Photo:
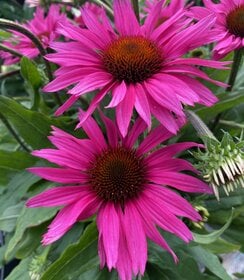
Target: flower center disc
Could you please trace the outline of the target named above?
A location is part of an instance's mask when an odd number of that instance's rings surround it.
[[[158,49],[154,43],[147,39],[142,37],[136,36],[129,36],[120,38],[109,45],[108,47],[103,53],[102,59],[105,69],[114,76],[117,80],[122,81],[129,83],[134,83],[141,82],[149,78],[154,74],[158,72],[161,68],[162,58]]]
[[[228,14],[226,22],[227,22],[227,27],[231,33],[239,37],[244,38],[244,5],[237,7],[236,9],[232,11]]]
[[[145,180],[145,169],[143,166],[143,160],[136,155],[134,151],[120,147],[118,148],[110,149],[106,151],[102,154],[97,157],[91,168],[88,172],[90,176],[90,182],[97,195],[106,201],[110,201],[114,202],[119,203],[123,206],[126,200],[137,196],[142,189],[143,183]]]

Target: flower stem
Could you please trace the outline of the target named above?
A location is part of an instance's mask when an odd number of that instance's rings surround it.
[[[18,32],[24,35],[30,39],[35,45],[38,49],[46,67],[47,74],[50,81],[54,78],[53,77],[50,64],[49,63],[44,57],[47,53],[41,42],[37,36],[36,36],[26,28],[23,26],[17,23],[4,19],[0,19],[0,28],[13,30]],[[55,98],[59,105],[62,105],[62,103],[59,96],[56,94],[55,93]]]
[[[21,58],[22,56],[23,58],[23,55],[17,51],[6,46],[2,44],[0,44],[0,50],[2,50],[9,53],[13,55]]]
[[[233,88],[238,72],[239,68],[241,64],[242,58],[242,48],[235,50],[234,53],[233,63],[232,64],[231,71],[228,82],[229,86],[226,90],[227,92],[231,92]],[[215,118],[211,127],[213,129],[216,127],[220,120],[223,114],[224,113],[219,113]]]
[[[205,123],[201,120],[199,116],[197,116],[194,112],[189,110],[185,110],[185,113],[188,119],[197,132],[199,136],[200,137],[204,140],[202,137],[206,137],[211,138],[217,140],[213,133],[210,130]]]
[[[3,123],[9,131],[19,144],[26,152],[30,152],[31,150],[27,147],[23,141],[15,131],[10,124],[6,118],[0,113],[0,118]]]
[[[242,48],[241,48],[234,51],[234,55],[233,62],[230,75],[229,77],[229,81],[228,82],[229,86],[226,91],[230,92],[232,89],[234,85],[238,72],[239,68],[241,64],[242,56]]]
[[[131,0],[134,11],[137,19],[140,24],[139,6],[138,0]]]

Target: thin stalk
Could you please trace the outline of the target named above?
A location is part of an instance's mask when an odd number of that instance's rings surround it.
[[[139,6],[138,0],[131,0],[134,11],[137,19],[140,24]]]
[[[239,49],[234,51],[234,55],[233,62],[230,75],[229,77],[229,81],[228,82],[229,86],[226,91],[230,92],[232,89],[234,85],[238,72],[239,68],[241,64],[242,56],[242,48]]]
[[[0,28],[13,30],[18,32],[24,35],[30,39],[35,45],[38,49],[45,65],[49,81],[53,80],[53,76],[52,74],[51,67],[48,61],[44,58],[47,53],[41,42],[37,36],[36,36],[32,33],[26,28],[19,24],[5,19],[0,19]],[[59,96],[56,94],[55,93],[55,98],[59,105],[62,105],[62,103]]]
[[[1,119],[3,123],[12,135],[23,149],[27,152],[31,152],[31,151],[25,144],[19,136],[12,127],[6,118],[0,113],[0,119]]]
[[[217,140],[213,133],[210,130],[205,123],[201,120],[199,116],[197,116],[194,112],[189,110],[185,110],[185,113],[188,119],[197,132],[199,136],[199,137],[203,138],[202,137],[206,136],[213,139]]]
[[[92,0],[99,5],[100,5],[105,8],[105,9],[107,12],[109,16],[113,18],[113,11],[108,4],[104,2],[101,0]]]
[[[17,51],[2,44],[0,44],[0,50],[2,50],[9,53],[13,55],[21,58],[22,56],[23,58],[23,55]]]
[[[5,73],[0,74],[0,81],[8,77],[11,77],[12,76],[20,73],[20,70],[12,70],[14,71],[10,71]]]

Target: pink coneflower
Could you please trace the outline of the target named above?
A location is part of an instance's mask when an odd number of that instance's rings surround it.
[[[217,40],[217,43],[213,50],[213,57],[216,59],[220,59],[232,51],[239,49],[244,47],[244,0],[221,0],[220,3],[216,4],[209,0],[203,0],[205,7],[194,7],[190,10],[193,12],[195,18],[200,19],[204,18],[210,14],[214,14],[217,19],[214,28],[221,38]]]
[[[101,22],[87,9],[83,9],[82,16],[87,28],[86,30],[70,25],[61,25],[59,31],[65,36],[75,41],[74,42],[54,43],[51,47],[58,52],[48,55],[47,59],[62,66],[56,72],[56,78],[43,89],[48,92],[54,92],[76,83],[76,85],[68,92],[71,96],[65,104],[55,114],[60,115],[66,110],[83,94],[99,89],[90,106],[80,124],[94,111],[101,100],[111,91],[112,99],[107,107],[116,107],[116,118],[118,126],[122,135],[126,134],[134,107],[150,128],[152,114],[168,129],[175,134],[180,127],[177,118],[182,120],[184,116],[182,104],[192,105],[199,103],[209,106],[213,104],[217,99],[206,86],[202,85],[200,81],[194,79],[195,76],[220,85],[224,85],[211,79],[195,65],[224,69],[224,63],[208,60],[188,58],[182,58],[188,51],[212,41],[214,36],[211,28],[216,20],[211,16],[193,25],[189,25],[189,20],[181,21],[186,14],[181,10],[162,24],[155,28],[159,21],[162,2],[158,2],[147,17],[144,24],[140,27],[130,4],[127,0],[114,0],[115,31],[111,26],[109,21],[104,14]],[[182,31],[182,24],[179,31],[174,24],[179,20],[188,26]]]
[[[57,32],[57,26],[59,22],[63,22],[63,23],[67,20],[65,15],[60,13],[58,5],[51,5],[48,13],[46,17],[45,14],[44,9],[38,7],[34,15],[34,18],[23,25],[25,27],[35,35],[39,38],[45,48],[49,47],[50,43],[58,39],[60,36]],[[39,55],[39,51],[30,39],[24,35],[18,32],[12,31],[13,35],[7,42],[3,42],[5,45],[17,51],[23,55],[28,57],[33,58]],[[5,54],[2,58],[4,59],[8,59],[13,55],[9,54]],[[18,61],[18,59],[15,59],[14,62]],[[9,63],[9,61],[6,61],[6,64]]]
[[[79,139],[53,126],[52,136],[48,138],[57,148],[34,151],[33,155],[46,159],[61,167],[36,167],[28,169],[33,173],[47,180],[57,182],[65,185],[52,188],[30,199],[27,203],[27,207],[50,207],[59,206],[63,207],[49,226],[48,232],[44,235],[42,243],[47,245],[59,239],[77,222],[97,214],[97,223],[99,234],[98,244],[101,267],[106,264],[110,270],[115,267],[118,271],[121,280],[132,280],[132,275],[143,274],[147,259],[147,237],[171,253],[176,262],[177,258],[157,229],[156,226],[177,236],[187,242],[193,239],[190,231],[178,216],[186,217],[194,221],[201,219],[199,215],[188,202],[169,187],[186,192],[200,192],[207,193],[211,192],[208,186],[197,178],[181,173],[184,170],[196,172],[191,164],[184,160],[175,158],[175,154],[199,144],[190,142],[174,144],[155,150],[158,145],[173,135],[161,125],[152,130],[148,136],[138,145],[135,144],[140,134],[144,132],[147,126],[141,119],[137,119],[127,136],[123,138],[114,122],[102,115],[102,119],[105,124],[107,132],[107,141],[94,119],[88,116],[82,127],[90,139]],[[80,112],[80,118],[84,118],[84,113]]]

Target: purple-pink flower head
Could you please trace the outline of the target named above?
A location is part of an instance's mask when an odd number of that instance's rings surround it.
[[[115,108],[117,124],[122,135],[126,135],[134,108],[150,128],[151,125],[151,115],[155,116],[169,131],[176,133],[185,116],[183,111],[182,104],[191,105],[198,103],[211,106],[217,99],[208,88],[194,77],[200,78],[220,85],[224,85],[211,79],[196,66],[206,66],[221,69],[225,68],[225,63],[208,60],[182,57],[189,51],[204,44],[211,42],[213,38],[211,29],[216,19],[210,16],[200,21],[196,24],[191,24],[189,19],[185,18],[185,13],[182,9],[160,25],[156,27],[160,18],[160,13],[162,5],[161,1],[157,3],[147,17],[144,24],[140,26],[128,0],[114,0],[115,31],[111,25],[106,15],[102,15],[102,23],[87,9],[83,9],[82,16],[87,28],[86,30],[70,25],[61,25],[59,31],[65,36],[73,40],[73,42],[57,43],[52,44],[52,47],[57,53],[47,55],[47,59],[62,66],[56,71],[56,78],[43,89],[48,92],[54,92],[75,84],[68,92],[71,96],[63,106],[58,109],[55,115],[60,115],[72,105],[83,94],[99,89],[79,125],[93,112],[104,97],[111,91],[111,100],[107,107]],[[181,22],[180,28],[177,28],[177,21]]]
[[[222,0],[217,5],[210,0],[204,0],[205,7],[193,7],[191,10],[195,18],[200,19],[204,18],[210,14],[214,14],[217,19],[214,28],[218,35],[216,38],[217,43],[213,50],[213,57],[216,59],[220,59],[222,58],[232,51],[239,49],[244,47],[244,0]]]
[[[22,25],[26,28],[40,39],[41,42],[44,47],[45,48],[49,47],[50,43],[56,40],[61,36],[57,32],[57,27],[59,22],[63,22],[63,23],[67,20],[65,15],[60,13],[60,9],[58,5],[51,5],[48,13],[45,17],[45,10],[38,6],[35,12],[34,17],[35,18]],[[7,42],[3,42],[6,46],[11,48],[17,51],[23,55],[28,57],[33,58],[39,55],[39,51],[38,49],[29,38],[22,34],[16,31],[12,31],[13,35]],[[15,63],[20,59],[11,60],[12,54],[5,55],[7,54],[1,56],[7,62],[4,64],[10,64],[11,62]]]
[[[102,268],[106,264],[110,271],[113,268],[117,269],[121,280],[131,280],[133,275],[139,274],[143,275],[147,259],[147,237],[161,247],[170,252],[177,262],[177,258],[157,229],[157,226],[177,236],[186,242],[192,240],[191,232],[179,217],[186,217],[194,221],[202,219],[191,205],[171,188],[185,192],[211,193],[210,187],[195,177],[182,173],[184,171],[196,172],[192,165],[183,159],[175,158],[175,155],[184,150],[199,145],[193,142],[172,144],[155,150],[157,146],[173,135],[161,125],[153,129],[150,133],[140,144],[136,144],[139,136],[146,130],[147,126],[142,119],[137,119],[126,137],[122,137],[115,123],[105,116],[101,115],[107,131],[106,138],[94,119],[89,117],[83,122],[82,126],[89,139],[79,139],[55,127],[49,139],[56,148],[34,151],[33,155],[43,158],[58,165],[60,167],[35,167],[28,169],[33,173],[45,179],[63,184],[45,191],[27,201],[27,207],[48,207],[61,206],[62,208],[49,226],[43,238],[43,244],[47,245],[59,239],[76,223],[97,214],[96,220],[99,233],[98,251]],[[80,112],[80,118],[84,118],[84,113]]]

